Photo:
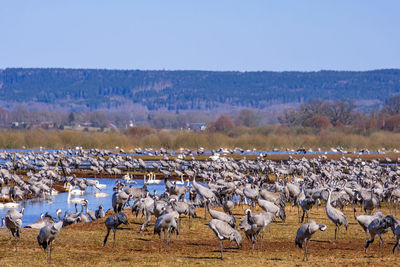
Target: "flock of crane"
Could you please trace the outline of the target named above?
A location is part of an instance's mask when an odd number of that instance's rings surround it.
[[[300,248],[304,247],[304,260],[308,259],[307,253],[309,240],[318,230],[325,231],[328,225],[319,224],[309,216],[310,209],[325,202],[326,215],[335,227],[334,239],[337,239],[341,227],[348,228],[349,220],[342,211],[346,206],[351,205],[354,210],[354,218],[366,233],[365,252],[378,234],[381,247],[383,243],[383,234],[391,230],[396,238],[393,248],[393,254],[400,245],[400,221],[390,214],[385,216],[378,208],[384,203],[396,212],[400,202],[400,168],[397,163],[383,164],[376,160],[364,161],[359,157],[352,158],[344,156],[338,160],[328,160],[323,154],[310,159],[303,158],[277,162],[265,159],[262,155],[253,160],[233,160],[228,154],[215,151],[209,160],[199,161],[194,159],[186,160],[182,157],[172,157],[165,151],[160,151],[163,159],[147,163],[142,160],[103,150],[81,150],[75,151],[59,151],[13,156],[0,152],[0,158],[7,161],[0,171],[1,196],[14,200],[23,199],[27,195],[45,198],[53,193],[52,185],[58,182],[69,183],[70,194],[74,187],[84,190],[90,185],[99,189],[100,184],[92,180],[62,175],[53,169],[60,161],[67,175],[82,166],[99,172],[118,173],[140,169],[144,172],[150,173],[148,181],[158,182],[155,173],[162,174],[166,192],[160,194],[148,192],[147,186],[135,187],[131,175],[124,176],[124,181],[116,181],[112,201],[113,213],[105,221],[107,232],[104,241],[104,246],[112,229],[115,247],[116,231],[119,225],[129,223],[124,210],[128,205],[136,216],[142,215],[146,218],[139,231],[145,231],[149,225],[151,218],[155,216],[154,233],[159,235],[161,250],[163,232],[168,249],[171,243],[171,237],[173,233],[179,234],[182,214],[190,218],[196,218],[196,208],[204,208],[204,216],[207,212],[212,218],[208,225],[220,242],[221,259],[223,259],[223,240],[235,241],[239,249],[242,244],[242,231],[253,247],[262,246],[265,229],[274,220],[286,221],[285,209],[288,204],[297,207],[302,225],[298,228],[294,242]],[[79,213],[75,202],[75,212],[63,213],[60,209],[56,212],[58,221],[49,214],[42,215],[40,220],[34,227],[40,229],[37,241],[47,253],[49,262],[51,259],[52,242],[56,239],[62,228],[71,224],[93,221],[107,216],[102,207],[95,211],[88,211],[87,200],[81,199],[82,209]],[[20,211],[11,206],[2,222],[10,231],[14,238],[19,239],[24,209]],[[249,205],[238,224],[232,212],[236,205]],[[10,173],[10,169],[28,169],[28,180],[24,181],[18,175]],[[172,175],[180,177],[181,181],[173,181],[169,179]],[[365,214],[357,215],[357,207],[361,208]],[[254,212],[257,205],[263,210],[259,213]],[[213,207],[222,207],[224,212],[218,211]],[[14,156],[12,164],[7,160]],[[37,166],[42,166],[37,172]],[[195,181],[201,179],[202,183]]]

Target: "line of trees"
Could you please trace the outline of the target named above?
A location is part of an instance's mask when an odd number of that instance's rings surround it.
[[[309,127],[319,129],[325,129],[331,127],[351,127],[357,130],[361,133],[365,133],[377,130],[400,131],[400,96],[394,96],[385,102],[381,109],[376,109],[369,113],[366,113],[359,111],[353,101],[347,100],[328,101],[319,99],[312,100],[311,102],[302,104],[298,109],[288,109],[284,110],[282,115],[278,119],[281,124],[290,127]]]

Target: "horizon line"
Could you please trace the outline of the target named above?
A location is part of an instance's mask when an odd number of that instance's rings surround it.
[[[119,68],[93,68],[91,67],[87,68],[81,67],[77,68],[69,67],[11,67],[1,68],[0,66],[0,72],[9,69],[40,69],[49,70],[53,69],[72,70],[91,70],[114,71],[139,71],[170,72],[183,72],[188,71],[188,72],[192,71],[197,72],[235,72],[239,73],[258,72],[275,72],[279,73],[290,72],[304,72],[308,73],[317,72],[364,72],[381,71],[396,70],[400,70],[400,68],[381,68],[361,70],[340,70],[330,69],[308,70],[215,70],[209,69],[211,70],[195,69],[133,69],[135,68],[130,69],[126,68],[127,69]]]

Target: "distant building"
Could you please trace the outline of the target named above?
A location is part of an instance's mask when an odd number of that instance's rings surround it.
[[[206,130],[207,126],[207,124],[205,123],[186,123],[184,128],[190,131],[198,132]]]
[[[16,129],[25,129],[27,127],[27,123],[25,122],[19,122],[15,121],[11,123],[11,128]]]

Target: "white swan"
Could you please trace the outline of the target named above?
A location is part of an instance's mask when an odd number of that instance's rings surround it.
[[[71,194],[71,192],[75,190],[68,190],[68,194],[67,201],[69,203],[80,203],[84,202],[85,199],[83,198],[75,198],[71,199],[72,192]],[[70,189],[74,188],[70,186],[69,189]]]
[[[126,182],[128,184],[137,184],[137,183],[130,174],[127,174],[123,176],[123,178]]]
[[[95,192],[95,197],[98,198],[106,197],[109,195],[107,193],[101,192]]]
[[[68,189],[69,194],[72,195],[83,195],[84,193],[85,192],[79,189],[75,189],[75,186],[71,186],[71,184]]]
[[[11,202],[6,203],[4,204],[4,208],[18,208],[19,206],[19,204],[17,203]]]
[[[145,179],[146,175],[144,177],[144,184],[159,184],[163,181],[159,179],[155,179],[155,174],[152,172],[151,172],[147,175],[149,176],[149,180],[146,181]]]
[[[98,180],[95,180],[96,184],[95,187],[97,187],[99,189],[103,189],[107,187],[107,185],[105,184],[100,184]]]
[[[181,181],[176,181],[175,183],[178,185],[184,185],[183,174],[181,176]]]

